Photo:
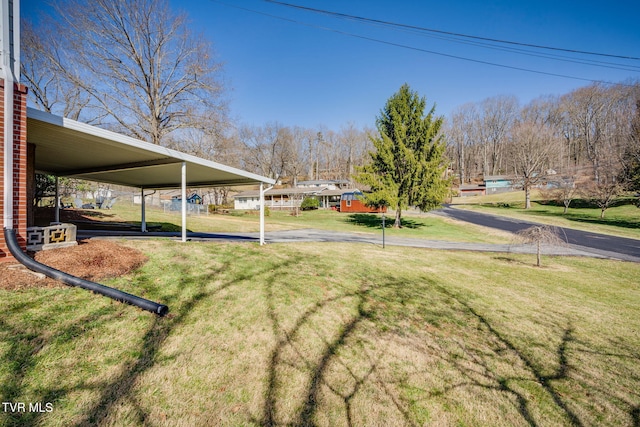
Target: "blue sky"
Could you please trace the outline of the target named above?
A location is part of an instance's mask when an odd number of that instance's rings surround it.
[[[622,70],[553,60],[444,40],[419,33],[342,19],[290,8],[260,0],[170,0],[172,5],[188,13],[191,27],[212,41],[220,61],[224,62],[232,116],[241,122],[258,125],[271,121],[308,127],[324,126],[336,130],[349,122],[362,126],[372,126],[385,101],[405,82],[427,98],[429,105],[436,103],[436,113],[446,116],[458,106],[498,95],[516,95],[523,104],[540,95],[565,93],[590,82],[493,66],[420,51],[424,50],[485,62],[586,79],[617,82],[629,79],[640,79],[640,61],[535,50],[539,54],[611,62],[633,68]],[[289,3],[375,19],[501,40],[634,57],[640,57],[640,2],[623,0],[614,2],[561,0],[517,1],[458,1],[284,0]],[[30,13],[43,6],[43,0],[22,0],[23,13]],[[410,46],[405,49],[391,44]],[[384,43],[364,39],[378,39]]]

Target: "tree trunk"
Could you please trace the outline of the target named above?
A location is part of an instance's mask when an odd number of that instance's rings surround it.
[[[601,210],[600,219],[604,219],[605,213],[606,208],[601,208]]]
[[[530,195],[530,186],[525,186],[525,209],[529,209],[531,208]]]
[[[395,220],[393,228],[400,228],[402,227],[401,222],[401,210],[399,207],[396,209],[396,213]]]
[[[540,240],[538,240],[537,245],[537,266],[540,267],[541,265],[541,244]]]

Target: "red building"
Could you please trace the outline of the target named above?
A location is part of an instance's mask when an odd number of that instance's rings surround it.
[[[348,192],[342,194],[340,201],[339,212],[359,213],[381,213],[386,212],[386,207],[375,207],[366,205],[363,193],[359,191],[354,191]]]

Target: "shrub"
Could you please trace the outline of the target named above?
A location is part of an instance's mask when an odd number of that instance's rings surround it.
[[[313,197],[306,197],[302,202],[301,206],[300,206],[303,211],[307,210],[311,210],[318,209],[319,207],[319,201],[317,198]]]
[[[217,213],[223,211],[229,211],[233,209],[234,208],[233,204],[220,204],[222,205],[209,204],[208,207],[208,212],[212,214],[213,213]]]

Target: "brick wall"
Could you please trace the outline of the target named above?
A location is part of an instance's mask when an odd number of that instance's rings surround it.
[[[14,141],[4,141],[4,100],[5,88],[4,81],[0,79],[0,216],[4,219],[4,210],[8,207],[4,207],[4,168],[5,144],[13,143],[13,157],[14,163],[12,175],[14,184],[13,203],[13,227],[16,231],[19,242],[24,251],[26,247],[27,209],[29,202],[27,196],[27,145],[26,108],[27,90],[24,85],[16,84],[14,88],[14,115],[13,119],[14,135]],[[4,240],[4,234],[0,232],[0,261],[12,259]]]

